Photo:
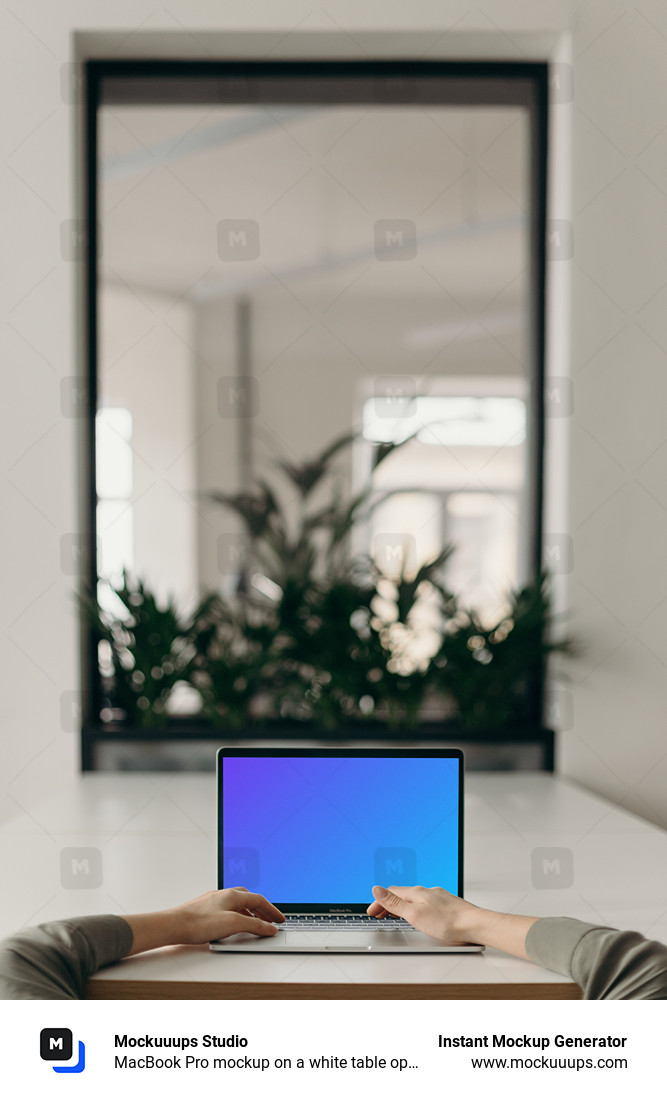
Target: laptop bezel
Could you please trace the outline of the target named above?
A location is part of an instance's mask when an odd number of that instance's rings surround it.
[[[224,873],[223,800],[222,796],[223,764],[225,758],[244,757],[270,758],[274,757],[397,758],[441,758],[456,759],[458,763],[458,843],[457,850],[458,872],[457,894],[463,898],[464,812],[464,774],[465,764],[463,751],[457,748],[444,747],[428,749],[370,748],[357,749],[343,748],[305,748],[295,745],[291,747],[272,748],[265,746],[258,748],[220,747],[216,755],[217,811],[217,865],[218,889],[225,888]],[[366,903],[310,903],[306,901],[297,903],[285,902],[269,898],[285,914],[301,912],[339,914],[365,913],[367,907]],[[242,882],[233,882],[227,886],[244,886]]]

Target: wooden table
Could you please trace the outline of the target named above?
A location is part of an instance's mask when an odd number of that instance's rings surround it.
[[[3,936],[23,925],[86,913],[132,913],[169,907],[215,886],[215,783],[212,774],[85,774],[34,806],[18,798],[17,814],[0,828],[0,869],[5,890],[0,930]],[[667,940],[667,885],[653,870],[667,866],[667,833],[556,776],[540,773],[473,773],[466,778],[466,897],[480,905],[539,916],[564,915],[646,933]],[[385,999],[576,999],[581,993],[571,980],[490,949],[481,955],[409,956],[230,955],[210,953],[207,948],[179,947],[149,952],[100,971],[89,983],[90,998]],[[79,870],[73,879],[68,872],[74,854]]]

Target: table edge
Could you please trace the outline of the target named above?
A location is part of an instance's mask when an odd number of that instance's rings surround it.
[[[223,999],[256,1000],[577,1000],[583,998],[580,987],[571,982],[431,983],[353,983],[215,982],[156,980],[95,979],[87,984],[86,999],[93,1000],[135,999],[140,1000],[214,1000]]]

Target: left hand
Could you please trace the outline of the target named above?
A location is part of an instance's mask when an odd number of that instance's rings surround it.
[[[142,914],[125,918],[130,925],[133,935],[132,955],[158,947],[180,944],[201,944],[239,933],[248,933],[259,936],[273,936],[277,930],[272,922],[283,922],[285,918],[281,912],[260,894],[249,892],[245,887],[235,887],[207,893],[172,909],[149,914]]]
[[[174,911],[182,919],[184,938],[178,942],[194,944],[207,942],[241,932],[245,932],[260,936],[273,935],[278,931],[272,921],[283,922],[285,918],[282,913],[261,894],[249,892],[244,886],[209,892],[178,907]]]

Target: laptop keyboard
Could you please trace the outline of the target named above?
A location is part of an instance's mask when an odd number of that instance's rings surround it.
[[[362,914],[347,914],[341,915],[319,914],[287,914],[284,923],[277,926],[285,931],[296,930],[304,930],[314,932],[328,932],[346,930],[373,932],[391,931],[414,932],[414,928],[406,922],[397,918],[388,918],[379,919]]]

